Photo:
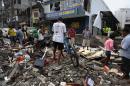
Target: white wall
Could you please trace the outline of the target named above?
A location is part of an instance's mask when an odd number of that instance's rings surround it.
[[[119,20],[121,28],[124,28],[125,23],[126,24],[130,24],[130,7],[129,9],[125,8],[127,9],[123,8],[125,9],[120,9],[117,11],[115,13],[116,18]],[[129,20],[129,22],[126,22],[126,20]]]
[[[129,21],[124,24],[130,24],[130,8],[129,10],[128,8],[126,16],[126,20],[129,20]]]
[[[99,11],[109,11],[109,10],[105,3],[101,0],[92,0],[91,3],[91,14],[98,14]]]

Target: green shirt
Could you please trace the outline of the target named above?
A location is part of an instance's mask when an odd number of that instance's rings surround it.
[[[32,28],[32,35],[34,38],[38,38],[38,31],[35,27],[33,30]]]

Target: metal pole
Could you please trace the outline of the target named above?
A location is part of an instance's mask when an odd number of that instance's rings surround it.
[[[4,4],[3,0],[0,2],[2,3],[1,6],[2,4],[1,11],[2,15],[1,13],[2,22],[2,29],[4,25],[4,17],[3,12],[4,8]]]
[[[1,11],[2,15],[1,13],[2,23],[2,29],[3,27],[3,7],[2,7]]]
[[[14,5],[13,7],[14,3],[14,0],[10,0],[11,8],[11,24],[13,22],[14,10]]]
[[[30,27],[32,27],[32,0],[29,0],[30,6]]]

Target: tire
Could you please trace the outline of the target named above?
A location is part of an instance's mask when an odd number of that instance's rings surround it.
[[[71,54],[71,60],[73,64],[74,67],[78,67],[79,66],[79,62],[78,55],[76,54]]]

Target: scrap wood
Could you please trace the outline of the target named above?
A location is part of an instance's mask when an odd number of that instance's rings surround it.
[[[93,70],[96,71],[94,70],[98,71],[102,71],[103,69],[103,67],[100,67],[95,65],[91,66],[87,65],[87,66],[80,65],[80,67],[86,70],[88,70],[89,67],[89,71],[92,70]]]

